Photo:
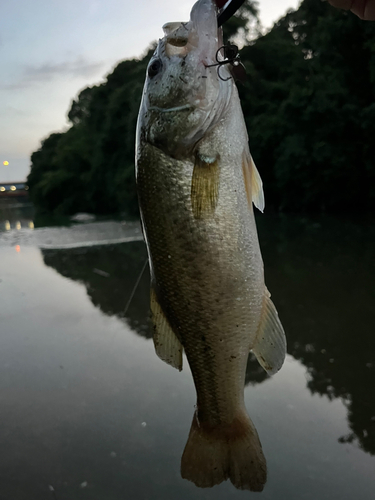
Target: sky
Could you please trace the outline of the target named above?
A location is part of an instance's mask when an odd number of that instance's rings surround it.
[[[194,0],[32,0],[0,0],[0,56],[1,66],[0,89],[0,183],[26,180],[30,167],[30,155],[40,147],[40,142],[54,132],[66,130],[69,126],[66,116],[72,101],[84,87],[103,82],[120,60],[141,56],[151,42],[162,36],[162,25],[169,21],[183,21],[188,19]],[[298,6],[300,0],[259,0],[260,20],[265,28],[271,27],[287,10]]]

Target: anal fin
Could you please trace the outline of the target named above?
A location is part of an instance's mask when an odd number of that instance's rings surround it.
[[[154,326],[154,331],[153,338],[156,354],[164,361],[180,371],[182,370],[182,359],[183,347],[176,335],[173,331],[159,303],[155,292],[153,288],[151,288],[151,305],[152,319]]]
[[[264,299],[260,322],[256,338],[252,350],[261,366],[271,375],[279,371],[284,361],[286,353],[286,341],[285,334],[276,309],[270,298],[270,294],[265,287]]]

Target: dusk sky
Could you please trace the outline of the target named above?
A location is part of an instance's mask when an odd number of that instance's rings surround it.
[[[162,36],[162,25],[169,21],[187,21],[194,0],[139,0],[135,1],[119,0],[0,0],[0,52],[1,56],[0,103],[0,182],[24,180],[29,172],[30,154],[39,148],[41,140],[53,132],[65,130],[68,126],[66,116],[73,98],[86,86],[100,83],[120,60],[140,56],[152,41]],[[296,8],[300,0],[259,0],[261,22],[264,27],[269,27],[290,8]],[[8,160],[8,167],[2,164]]]

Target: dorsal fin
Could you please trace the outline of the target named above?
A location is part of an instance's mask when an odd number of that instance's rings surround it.
[[[265,204],[263,188],[263,184],[259,173],[256,167],[252,157],[248,148],[247,147],[243,154],[242,166],[245,185],[249,206],[252,202],[262,213],[264,210]]]

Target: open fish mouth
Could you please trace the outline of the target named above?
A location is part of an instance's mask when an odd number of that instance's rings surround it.
[[[217,74],[217,52],[222,43],[222,30],[218,26],[217,14],[218,10],[214,0],[199,0],[192,8],[189,22],[168,22],[163,26],[164,36],[160,41],[148,66],[143,104],[144,118],[142,122],[142,132],[149,143],[155,145],[174,158],[180,158],[190,155],[195,145],[212,126],[223,116],[232,92],[231,84],[223,84],[221,80],[227,80],[231,77],[229,71],[223,67],[220,74],[225,76],[220,79]]]
[[[217,43],[220,31],[217,18],[218,10],[214,0],[199,0],[193,7],[191,11],[189,22],[171,22],[167,23],[163,26],[165,45],[165,55],[170,58],[174,56],[185,57],[192,51],[199,51],[204,61],[207,62],[215,55],[217,48]]]

